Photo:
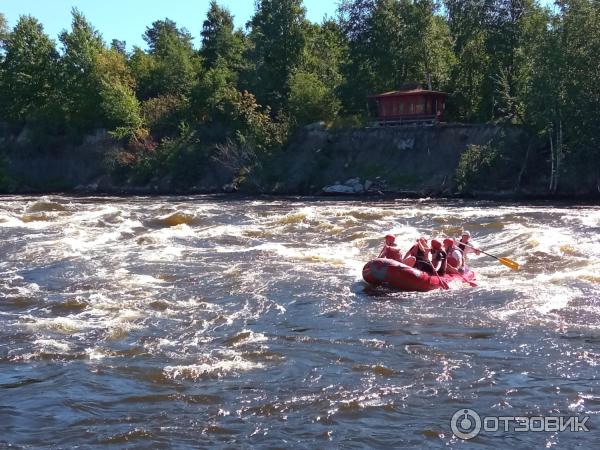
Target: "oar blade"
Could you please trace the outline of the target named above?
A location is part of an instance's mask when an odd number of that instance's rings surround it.
[[[519,270],[519,265],[518,263],[507,258],[506,258],[500,257],[502,258],[499,258],[500,263],[512,269],[513,270]]]

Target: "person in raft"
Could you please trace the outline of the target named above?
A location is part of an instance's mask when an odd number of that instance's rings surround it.
[[[464,262],[463,253],[456,245],[454,239],[447,238],[443,240],[443,245],[447,255],[447,266],[446,271],[451,274],[454,273],[460,273],[464,272]]]
[[[438,275],[442,276],[446,273],[447,269],[447,254],[443,248],[441,242],[436,239],[431,239],[431,262],[435,271],[436,271]]]
[[[427,243],[427,239],[424,237],[420,237],[412,247],[407,252],[404,257],[405,260],[410,257],[415,258],[415,262],[414,267],[417,269],[425,272],[432,275],[434,274],[434,270],[429,259],[429,255],[430,249]]]
[[[462,234],[461,238],[458,242],[458,248],[462,251],[463,255],[464,263],[466,266],[467,259],[467,255],[471,253],[478,255],[480,255],[481,252],[473,242],[470,242],[470,238],[471,236],[470,232],[465,230]]]
[[[378,257],[379,258],[383,258],[392,259],[400,262],[402,259],[400,250],[397,246],[395,242],[395,236],[390,234],[385,236],[385,242],[383,247]]]
[[[415,261],[414,257],[405,258],[403,259],[400,249],[397,246],[395,242],[395,236],[390,234],[385,236],[385,243],[378,257],[379,258],[386,258],[395,260],[403,263],[412,267],[414,265]]]

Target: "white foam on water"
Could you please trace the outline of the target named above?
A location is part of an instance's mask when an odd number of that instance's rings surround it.
[[[32,228],[37,225],[37,228],[45,228],[44,224],[37,224],[31,222],[26,224],[23,221],[9,213],[0,214],[0,227],[11,228],[16,228],[25,227]]]
[[[64,353],[68,353],[71,349],[71,345],[67,342],[54,339],[37,339],[32,343],[41,351],[58,351]]]
[[[81,332],[88,329],[97,328],[97,325],[92,323],[89,321],[72,316],[60,317],[34,317],[29,315],[21,317],[25,320],[24,325],[34,332],[41,332],[45,331],[58,332],[64,334],[73,334]]]
[[[220,378],[228,375],[232,375],[253,370],[261,369],[265,367],[262,363],[254,362],[244,359],[240,353],[232,350],[222,350],[215,356],[211,355],[203,358],[202,362],[184,365],[166,366],[163,369],[164,374],[169,378],[174,380],[181,379],[197,380],[206,377],[215,377]]]
[[[231,225],[214,225],[196,231],[195,234],[197,237],[209,239],[212,238],[219,238],[224,236],[243,237],[243,233],[245,229],[245,226]]]
[[[93,348],[87,348],[86,347],[85,352],[89,360],[99,361],[112,356],[110,352],[105,349],[99,347],[95,347]]]

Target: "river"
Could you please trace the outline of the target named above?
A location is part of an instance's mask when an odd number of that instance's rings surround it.
[[[219,196],[110,198],[54,196],[46,197],[0,196],[0,446],[43,448],[383,448],[524,448],[591,448],[599,442],[600,385],[597,378],[600,355],[600,207],[587,206],[428,200],[233,199]],[[520,262],[518,273],[485,256],[470,257],[479,287],[420,293],[405,293],[367,287],[361,280],[361,266],[379,252],[384,234],[394,232],[403,251],[420,235],[457,236],[464,227],[482,249]],[[470,408],[481,416],[589,416],[587,432],[528,432],[484,430],[467,442],[454,435],[449,423],[454,412]]]

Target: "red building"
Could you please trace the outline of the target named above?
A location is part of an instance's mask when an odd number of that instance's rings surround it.
[[[393,91],[371,96],[369,98],[374,99],[377,104],[378,120],[382,123],[388,123],[410,121],[442,121],[445,108],[445,102],[448,94],[437,91],[422,89],[420,86],[415,88]]]

